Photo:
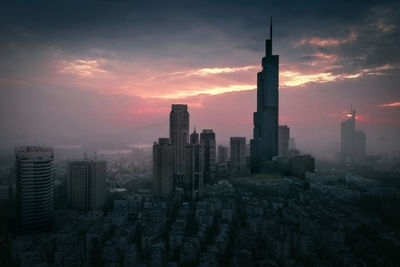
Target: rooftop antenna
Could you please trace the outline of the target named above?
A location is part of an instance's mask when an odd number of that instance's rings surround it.
[[[272,15],[270,18],[270,39],[272,42]]]

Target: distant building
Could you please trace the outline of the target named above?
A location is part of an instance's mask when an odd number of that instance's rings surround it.
[[[10,167],[6,167],[2,166],[4,167],[0,167],[0,202],[8,200],[11,196],[10,191],[11,187],[9,186],[10,184],[10,179],[11,169]]]
[[[289,146],[290,132],[290,128],[286,125],[280,125],[279,128],[278,133],[279,137],[278,148],[278,156],[287,157],[289,153]]]
[[[105,201],[106,187],[106,162],[89,159],[86,159],[81,161],[73,161],[68,164],[68,199],[71,207],[78,210],[90,211],[91,210],[102,210]]]
[[[48,147],[30,146],[18,147],[15,149],[16,161],[16,186],[17,214],[18,222],[21,227],[21,231],[27,232],[46,231],[51,227],[54,215],[54,202],[53,198],[54,182],[54,170],[53,166],[54,156],[53,149]]]
[[[218,163],[224,163],[228,161],[228,148],[224,146],[220,145],[218,147]]]
[[[296,150],[296,144],[295,139],[294,137],[290,137],[289,139],[288,146],[289,151],[293,151]]]
[[[354,148],[354,157],[357,159],[362,159],[366,157],[366,134],[361,130],[357,130],[354,134],[354,144],[353,142]]]
[[[217,175],[216,173],[217,179],[218,181],[223,180],[228,180],[230,178],[231,174],[231,172],[229,168],[228,162],[224,162],[226,163],[217,163]]]
[[[315,162],[314,158],[310,155],[295,155],[297,156],[293,156],[290,160],[291,175],[300,178],[305,179],[305,176],[306,172],[314,172],[315,168]]]
[[[194,132],[190,136],[190,144],[185,145],[185,164],[184,185],[185,195],[186,199],[191,200],[198,199],[202,197],[203,189],[203,170],[204,166],[203,161],[203,145],[199,143],[199,136],[194,129]]]
[[[216,168],[216,144],[215,133],[210,129],[204,129],[200,135],[200,143],[203,145],[204,149],[203,155],[204,173],[204,182],[207,183],[212,183],[214,179]]]
[[[349,118],[341,123],[341,156],[342,160],[348,162],[348,161],[361,160],[366,157],[366,136],[364,132],[360,130],[356,130],[356,111],[352,110],[351,114],[348,114]]]
[[[253,138],[250,142],[251,148],[251,171],[254,173],[258,172],[265,161],[272,160],[273,157],[278,155],[278,122],[279,100],[278,84],[279,78],[279,55],[272,55],[272,21],[271,19],[270,32],[270,39],[266,39],[266,52],[265,57],[262,58],[262,71],[257,74],[257,110],[254,114],[253,120],[254,122]]]
[[[244,137],[230,137],[230,166],[232,170],[233,171],[237,171],[244,170],[246,167],[246,138]]]
[[[173,180],[173,146],[169,142],[169,138],[159,138],[158,143],[154,141],[153,148],[153,190],[154,196],[159,197],[172,197],[174,181]]]
[[[170,142],[173,148],[173,172],[176,179],[181,180],[183,179],[184,169],[184,149],[186,144],[189,143],[189,119],[188,106],[181,104],[173,104],[171,108],[170,117]]]

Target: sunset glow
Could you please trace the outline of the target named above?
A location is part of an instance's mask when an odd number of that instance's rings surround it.
[[[379,105],[381,107],[391,108],[396,107],[400,107],[400,101],[395,101],[397,102],[393,102]]]
[[[279,56],[279,122],[288,124],[299,144],[314,146],[316,139],[334,142],[337,137],[338,123],[349,118],[350,114],[341,112],[352,102],[357,112],[369,119],[360,122],[373,128],[373,122],[392,132],[399,125],[400,97],[398,88],[400,65],[398,49],[399,37],[398,9],[362,1],[356,4],[362,6],[357,16],[353,15],[346,2],[321,4],[314,1],[311,5],[318,9],[314,14],[304,13],[304,3],[291,3],[298,14],[289,18],[280,3],[258,2],[255,6],[236,1],[195,2],[201,7],[192,10],[191,4],[177,5],[164,2],[160,5],[144,6],[126,1],[98,1],[98,8],[93,9],[93,3],[81,3],[77,6],[64,1],[60,10],[46,4],[23,4],[13,1],[15,7],[3,10],[3,35],[0,79],[2,128],[7,136],[4,140],[5,145],[12,144],[15,140],[25,143],[33,142],[42,136],[54,143],[81,140],[83,135],[87,140],[121,139],[150,144],[155,140],[155,133],[168,136],[167,126],[168,114],[172,103],[187,103],[190,113],[199,128],[213,128],[221,141],[228,140],[228,134],[251,137],[256,101],[257,74],[262,70],[262,58],[266,56],[265,40],[269,38],[269,16],[273,16],[274,24],[272,53]],[[33,129],[32,137],[23,133],[25,128]],[[315,127],[322,130],[310,133]],[[334,15],[337,10],[341,12],[339,17]],[[328,7],[332,15],[326,14]]]

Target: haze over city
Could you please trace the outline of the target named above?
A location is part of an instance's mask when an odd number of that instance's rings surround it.
[[[397,1],[337,1],[333,2],[309,1],[290,2],[290,6],[284,1],[184,1],[168,1],[157,3],[132,3],[128,1],[87,1],[80,3],[46,1],[41,3],[16,1],[3,4],[0,13],[0,29],[2,33],[0,72],[0,117],[1,129],[0,148],[10,151],[17,145],[35,144],[57,146],[92,144],[99,146],[149,145],[160,136],[168,136],[168,114],[172,103],[184,103],[188,105],[191,118],[190,127],[215,129],[217,143],[228,144],[229,135],[252,137],[252,118],[256,102],[256,73],[260,71],[265,39],[270,15],[274,20],[274,53],[280,55],[279,97],[279,125],[288,124],[300,150],[320,154],[332,154],[340,150],[340,124],[350,111],[350,103],[357,111],[357,126],[367,134],[367,153],[393,152],[400,149],[398,135],[400,128],[400,109],[399,6]]]

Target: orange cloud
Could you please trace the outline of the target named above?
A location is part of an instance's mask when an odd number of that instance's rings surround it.
[[[387,108],[400,107],[400,101],[395,101],[397,102],[393,102],[379,105],[377,106]]]
[[[82,77],[89,78],[104,77],[109,76],[109,72],[101,68],[108,61],[104,59],[91,59],[93,60],[88,59],[84,60],[85,59],[78,59],[71,61],[64,60],[61,62],[61,66],[59,70],[60,73],[64,73],[76,75]]]
[[[359,78],[365,75],[384,75],[386,71],[398,68],[398,66],[387,64],[377,67],[373,68],[369,68],[363,69],[356,73],[344,74],[334,74],[330,72],[314,73],[305,74],[298,71],[281,71],[280,74],[281,82],[280,82],[283,87],[294,87],[303,86],[309,83],[322,83],[333,82],[339,80],[354,79]]]
[[[386,24],[382,22],[381,22],[377,24],[377,28],[384,32],[391,32],[396,29],[396,26],[392,24]]]
[[[304,85],[312,82],[317,83],[324,83],[336,80],[337,78],[336,76],[331,73],[325,73],[303,74],[299,72],[291,71],[283,71],[279,73],[282,80],[281,83],[284,87],[293,87],[302,86]]]
[[[246,84],[242,85],[231,85],[224,87],[215,87],[200,89],[189,91],[178,91],[175,93],[167,95],[162,95],[158,97],[162,98],[169,98],[173,99],[199,95],[204,94],[211,95],[215,95],[229,92],[233,92],[251,90],[256,88],[256,85],[252,84]]]
[[[46,77],[47,81],[55,83],[73,83],[81,89],[92,90],[105,94],[113,94],[132,95],[145,98],[176,99],[199,95],[216,95],[231,92],[251,90],[256,88],[256,81],[255,74],[261,67],[253,65],[241,66],[209,67],[185,70],[179,65],[173,65],[166,69],[159,66],[151,66],[144,64],[142,59],[134,62],[110,60],[101,58],[93,58],[89,59],[60,60],[57,66],[57,73],[62,76]],[[315,71],[306,71],[295,68],[290,64],[281,64],[280,82],[281,88],[288,88],[304,86],[310,83],[327,83],[339,80],[360,78],[365,75],[382,75],[387,71],[397,67],[393,65],[385,65],[374,68],[363,69],[356,73],[336,74],[328,68],[337,61],[337,55],[317,52],[313,55],[316,60],[314,64],[318,64],[319,69]]]
[[[332,61],[336,61],[338,57],[338,56],[333,54],[329,54],[318,51],[319,52],[314,53],[312,56],[316,58],[321,60]]]
[[[190,75],[198,75],[203,76],[214,75],[218,74],[229,73],[245,71],[253,70],[259,68],[258,66],[245,66],[243,67],[223,67],[207,68],[203,68],[189,72]]]
[[[325,39],[317,37],[313,37],[309,39],[304,39],[295,44],[297,46],[304,45],[308,44],[309,45],[321,47],[336,46],[343,44],[344,44],[355,41],[358,37],[357,33],[351,32],[348,37],[342,38],[327,38]]]

